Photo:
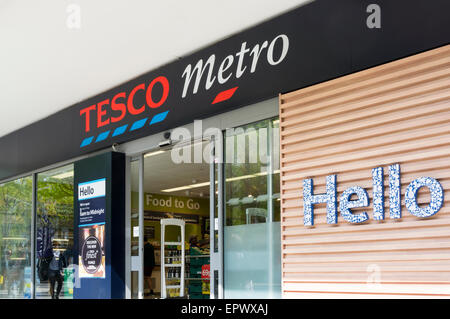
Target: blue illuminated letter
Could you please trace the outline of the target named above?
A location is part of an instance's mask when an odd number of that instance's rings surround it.
[[[353,208],[365,207],[369,205],[369,198],[366,191],[362,188],[358,186],[354,186],[349,188],[344,191],[340,198],[340,212],[342,216],[347,222],[354,223],[361,223],[368,220],[368,216],[366,212],[358,214],[353,214],[350,209]],[[356,200],[350,200],[352,194],[356,194],[359,198]]]
[[[373,189],[373,216],[374,220],[384,220],[385,216],[384,203],[384,175],[382,167],[379,167],[372,169]]]
[[[391,219],[398,219],[402,217],[401,206],[401,194],[400,171],[400,164],[389,165],[389,188],[390,186],[389,194],[389,206],[390,208],[389,213]]]
[[[409,184],[406,190],[405,205],[409,212],[413,215],[419,217],[428,217],[432,216],[438,212],[442,206],[444,198],[442,185],[438,181],[433,178],[429,177],[421,177],[416,179]],[[417,203],[417,191],[422,187],[429,187],[431,194],[431,200],[429,205],[425,208],[421,208]]]
[[[313,195],[313,179],[305,179],[303,182],[303,189],[304,223],[305,226],[310,226],[314,225],[314,204],[325,203],[327,204],[327,224],[337,224],[336,186],[336,175],[330,175],[326,177],[326,193],[324,194]]]

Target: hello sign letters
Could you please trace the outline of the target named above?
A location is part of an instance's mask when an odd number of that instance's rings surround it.
[[[411,182],[406,188],[405,197],[405,206],[409,213],[417,217],[426,218],[435,215],[442,207],[444,200],[444,192],[440,183],[435,179],[431,177],[419,177]],[[314,226],[314,204],[326,203],[326,219],[328,224],[337,224],[338,220],[338,209],[336,180],[338,175],[328,175],[326,178],[326,193],[318,194],[313,194],[313,179],[307,179],[303,180],[303,192],[304,226]],[[346,189],[339,198],[339,210],[341,215],[344,220],[350,223],[355,224],[363,223],[369,219],[367,212],[357,213],[352,213],[351,209],[365,207],[369,206],[369,197],[366,190],[359,186],[353,186]],[[389,165],[389,218],[394,219],[398,219],[402,217],[401,195],[401,176],[399,164]],[[372,169],[373,194],[373,220],[385,220],[384,177],[384,172],[383,167],[377,167]],[[419,206],[417,202],[417,193],[422,186],[428,188],[430,192],[431,198],[429,205],[424,208]],[[358,199],[350,199],[355,194]]]

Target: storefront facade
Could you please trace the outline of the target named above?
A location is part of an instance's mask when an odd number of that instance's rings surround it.
[[[421,3],[380,1],[375,8],[371,2],[318,0],[222,41],[182,59],[145,74],[0,139],[0,147],[9,155],[0,157],[0,202],[2,255],[0,289],[4,298],[49,298],[48,283],[41,271],[44,260],[57,250],[67,258],[61,295],[67,298],[143,298],[145,294],[144,237],[153,239],[156,254],[162,253],[158,220],[173,216],[186,220],[187,242],[194,234],[204,241],[210,263],[208,288],[201,288],[208,298],[278,298],[380,296],[448,296],[446,217],[446,179],[449,64],[447,3],[440,1]],[[155,286],[160,288],[165,275],[152,275]],[[193,297],[197,286],[192,284],[188,290]],[[86,246],[97,254],[83,254]],[[80,267],[86,259],[91,267]],[[171,241],[181,243],[175,234]]]

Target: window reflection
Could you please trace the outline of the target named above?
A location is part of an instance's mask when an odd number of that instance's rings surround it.
[[[25,177],[0,185],[0,292],[0,298],[31,298],[31,261],[30,257],[31,247],[30,243],[31,233],[32,192],[32,177]]]
[[[277,119],[272,119],[251,124],[235,129],[226,131],[225,144],[225,216],[224,239],[224,260],[225,298],[281,298],[281,292],[280,209],[279,144],[279,128]]]
[[[74,225],[73,216],[73,165],[68,165],[57,169],[38,174],[37,193],[36,241],[36,298],[72,298],[73,294],[73,229]]]
[[[279,159],[278,120],[266,120],[229,131],[226,137],[225,158],[226,220],[226,226],[272,222],[280,220],[279,197]]]

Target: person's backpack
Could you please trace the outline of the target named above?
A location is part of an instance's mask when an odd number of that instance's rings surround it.
[[[40,258],[45,258],[52,257],[53,255],[53,248],[52,241],[54,232],[55,232],[53,228],[48,222],[46,225],[41,227],[37,230],[36,239],[36,249],[37,257]]]
[[[48,279],[49,265],[51,261],[53,258],[53,256],[49,256],[51,257],[45,257],[39,258],[37,267],[38,269],[38,275],[39,279],[41,282],[49,280]]]

